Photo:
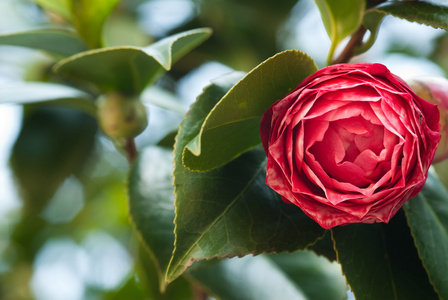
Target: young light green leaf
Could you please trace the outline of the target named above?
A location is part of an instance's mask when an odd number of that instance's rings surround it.
[[[432,286],[420,260],[402,210],[400,210],[391,220],[388,224],[354,224],[332,228],[332,233],[338,260],[356,299],[361,300],[374,300],[378,299],[391,300],[422,300],[439,299]]]
[[[259,128],[262,115],[275,101],[282,98],[293,89],[306,77],[317,71],[317,67],[309,56],[299,51],[289,50],[280,53],[270,58],[255,68],[240,81],[219,101],[206,118],[198,135],[187,144],[183,156],[183,163],[188,169],[198,171],[207,171],[223,165],[231,161],[240,155],[252,149],[261,143]]]
[[[424,24],[436,28],[440,28],[448,30],[448,4],[435,4],[424,1],[388,1],[373,8],[377,12],[394,16],[412,22],[416,22],[420,24]]]
[[[26,47],[36,49],[63,56],[70,56],[83,51],[87,50],[87,47],[80,37],[73,32],[68,30],[51,28],[46,28],[44,29],[38,29],[4,34],[0,35],[0,45],[8,45]]]
[[[422,191],[414,198],[405,203],[404,208],[414,241],[424,266],[434,287],[438,293],[441,299],[448,299],[448,279],[447,275],[448,265],[448,192],[432,170],[430,170],[428,179]]]
[[[139,156],[132,168],[130,172],[128,183],[130,215],[137,230],[152,258],[155,263],[159,276],[161,290],[165,290],[165,275],[174,247],[174,226],[173,221],[175,216],[174,209],[174,198],[171,174],[173,169],[172,162],[172,152],[166,149],[155,147],[151,147],[144,150]]]
[[[328,35],[331,41],[331,47],[328,56],[328,62],[330,62],[338,45],[341,41],[355,32],[362,23],[363,18],[366,5],[365,0],[315,0],[316,3],[320,11],[323,22]]]
[[[261,255],[254,257],[249,256],[241,258],[224,259],[218,262],[214,261],[205,263],[189,272],[190,276],[200,283],[209,291],[220,299],[225,300],[241,299],[248,300],[266,300],[277,299],[300,300],[305,300],[309,299],[291,279],[274,263],[267,256]]]
[[[0,103],[21,104],[26,104],[47,102],[51,101],[56,104],[73,107],[79,109],[92,115],[96,115],[96,108],[92,96],[80,90],[67,86],[58,84],[41,82],[13,82],[0,85]]]
[[[241,256],[252,253],[295,251],[304,248],[322,236],[325,232],[322,228],[304,214],[298,207],[284,203],[265,183],[266,156],[262,148],[257,148],[243,155],[234,161],[220,168],[201,173],[189,171],[182,164],[183,147],[200,132],[201,126],[209,112],[215,105],[241,77],[241,73],[232,73],[213,82],[199,97],[182,123],[176,140],[173,177],[174,176],[176,216],[175,221],[175,231],[176,237],[174,253],[167,272],[167,281],[172,281],[183,273],[185,269],[196,261],[217,257]]]
[[[363,21],[364,26],[370,31],[370,33],[369,38],[358,47],[355,49],[354,54],[357,55],[364,53],[372,47],[377,38],[380,26],[385,14],[374,10],[368,10],[364,16]]]
[[[35,2],[44,8],[49,10],[57,14],[58,14],[68,20],[71,20],[72,17],[71,12],[71,1],[73,0],[34,0]]]
[[[106,48],[87,51],[78,54],[61,61],[53,68],[56,72],[70,77],[79,81],[86,81],[96,85],[101,91],[120,91],[126,93],[131,93],[138,94],[164,70],[169,70],[172,64],[184,54],[197,46],[208,38],[211,34],[211,30],[207,28],[202,28],[188,31],[168,37],[156,43],[159,46],[137,47],[127,46]]]
[[[82,36],[90,48],[98,48],[102,47],[102,35],[103,25],[106,20],[117,4],[121,0],[69,0],[71,4],[72,23],[81,37]]]

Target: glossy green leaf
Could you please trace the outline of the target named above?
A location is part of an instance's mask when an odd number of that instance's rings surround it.
[[[184,165],[191,170],[200,171],[207,171],[223,165],[231,161],[240,155],[252,149],[261,143],[259,128],[262,115],[274,102],[282,98],[299,84],[302,80],[316,71],[317,67],[309,56],[299,51],[289,50],[275,55],[259,65],[249,73],[228,92],[210,112],[202,126],[200,133],[189,142],[184,151]]]
[[[355,224],[333,228],[332,232],[338,259],[349,284],[357,300],[419,300],[423,299],[427,300],[438,299],[419,258],[403,212],[401,209],[388,224]]]
[[[26,104],[47,102],[51,101],[54,104],[67,106],[79,109],[92,115],[96,115],[96,108],[92,96],[80,90],[68,86],[57,84],[41,82],[13,82],[0,85],[0,103],[19,104]]]
[[[300,300],[308,300],[306,296],[300,289],[278,266],[265,256],[261,255],[262,256],[226,259],[218,262],[214,261],[204,264],[199,267],[192,270],[189,275],[199,282],[209,291],[219,299],[224,300],[233,300],[237,299],[252,300],[268,300],[277,299]]]
[[[421,259],[428,273],[430,279],[441,299],[448,299],[448,199],[448,192],[438,179],[435,173],[431,170],[427,181],[423,189],[417,196],[405,203],[404,208],[411,231],[418,251]]]
[[[165,290],[165,275],[174,247],[174,198],[172,180],[171,175],[173,167],[172,160],[172,151],[161,148],[152,147],[146,149],[141,153],[131,169],[128,182],[130,214],[134,224],[147,249],[151,255],[156,265],[159,276],[161,289]]]
[[[364,0],[315,0],[316,3],[320,11],[323,22],[328,35],[331,41],[331,46],[328,57],[328,62],[332,59],[334,52],[341,41],[355,32],[362,23],[362,21],[366,4]]]
[[[437,28],[448,30],[448,4],[435,4],[424,1],[389,1],[373,8],[375,10],[381,13],[388,14],[411,22],[415,22]]]
[[[171,36],[147,47],[134,47],[130,46],[114,47],[100,49],[87,51],[68,58],[58,63],[55,67],[55,71],[60,74],[68,76],[75,80],[83,82],[87,81],[95,85],[100,89],[104,91],[120,91],[126,93],[139,93],[164,70],[169,70],[172,64],[184,54],[200,44],[210,36],[212,30],[205,28],[188,31]]]
[[[140,249],[138,255],[139,259],[137,267],[137,275],[141,285],[145,290],[147,296],[142,299],[159,300],[194,300],[193,295],[193,285],[183,276],[178,278],[163,289],[160,289],[160,271],[148,252],[144,249]],[[126,295],[116,300],[133,299]],[[173,236],[174,239],[174,233],[170,232]],[[155,227],[153,231],[158,230]],[[173,245],[171,245],[171,249],[173,249]]]
[[[97,123],[95,119],[81,112],[72,109],[52,106],[53,107],[42,107],[30,109],[25,118],[21,130],[13,147],[10,162],[14,176],[20,189],[22,198],[29,207],[36,207],[32,210],[38,213],[66,178],[71,175],[80,172],[92,153],[97,131]]]
[[[87,50],[87,47],[83,41],[72,31],[61,29],[48,28],[44,29],[38,29],[4,34],[0,35],[0,45],[8,45],[26,47],[36,49],[63,56],[70,56],[83,51]]]
[[[331,263],[326,258],[317,256],[315,253],[308,251],[297,251],[293,253],[277,254],[269,255],[269,257],[295,285],[299,287],[310,300],[341,300],[346,299],[347,287],[345,279],[341,272],[341,268],[339,264],[335,262]]]
[[[307,246],[307,250],[313,251],[315,253],[320,256],[322,256],[332,262],[337,260],[336,253],[334,249],[333,241],[331,237],[331,231],[327,230],[324,236],[313,244],[308,247]]]
[[[364,25],[370,32],[369,38],[358,47],[354,50],[354,54],[357,55],[364,53],[372,47],[377,38],[380,26],[385,15],[385,14],[374,10],[370,10],[364,15],[363,22]]]
[[[68,20],[71,20],[72,17],[71,12],[71,1],[73,0],[34,0],[35,2],[44,8],[58,14]]]
[[[82,36],[90,48],[98,48],[102,46],[102,32],[104,23],[117,4],[121,0],[69,0],[71,3],[72,22],[80,36]]]
[[[304,248],[322,236],[325,232],[320,226],[309,218],[296,206],[284,203],[265,183],[266,156],[263,150],[259,147],[245,154],[223,167],[205,173],[191,172],[182,165],[182,150],[189,141],[197,135],[205,118],[214,106],[241,77],[240,73],[232,73],[213,82],[199,97],[181,124],[179,133],[176,139],[174,176],[176,216],[175,221],[176,226],[175,231],[176,236],[175,249],[167,274],[167,281],[175,279],[189,266],[196,261],[217,257],[243,256],[252,253],[295,251]]]

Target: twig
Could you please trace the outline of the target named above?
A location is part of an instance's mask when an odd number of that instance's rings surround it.
[[[360,26],[357,31],[353,34],[351,38],[342,52],[339,57],[334,60],[333,60],[332,64],[346,63],[347,62],[352,58],[354,50],[363,43],[362,42],[362,41],[365,34],[367,30],[367,28],[363,26]]]
[[[125,150],[127,154],[128,161],[131,165],[134,162],[138,154],[138,152],[136,148],[135,142],[133,138],[128,138],[127,140],[126,138]]]
[[[193,286],[193,299],[196,300],[207,300],[207,294],[199,285],[195,284]]]

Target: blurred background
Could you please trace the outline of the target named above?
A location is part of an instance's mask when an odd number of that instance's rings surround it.
[[[129,166],[125,158],[98,130],[95,119],[80,112],[57,106],[0,105],[0,300],[40,299],[45,300],[112,299],[157,299],[157,283],[148,279],[156,271],[146,264],[144,273],[139,261],[144,260],[138,240],[129,220],[125,182]],[[175,64],[173,69],[158,82],[157,87],[169,94],[185,111],[212,79],[235,70],[247,72],[266,59],[282,50],[297,49],[309,54],[320,67],[324,66],[330,44],[314,0],[122,0],[106,23],[104,37],[107,46],[129,45],[144,46],[171,34],[200,27],[211,27],[214,33],[210,39]],[[356,60],[383,63],[393,72],[406,78],[418,75],[444,76],[448,70],[448,35],[443,31],[386,16],[380,31],[376,45]],[[54,58],[42,52],[18,47],[0,46],[0,85],[13,81],[42,81],[49,77],[49,68],[55,62]],[[43,10],[31,0],[0,0],[0,34],[21,30],[44,27],[58,22],[57,17]],[[137,140],[137,147],[141,148],[158,142],[176,129],[184,114],[149,105],[149,128]],[[20,190],[19,186],[27,186],[27,191]]]

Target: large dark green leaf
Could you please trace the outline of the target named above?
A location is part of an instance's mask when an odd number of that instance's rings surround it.
[[[8,45],[26,47],[45,51],[53,54],[57,54],[63,56],[70,56],[83,51],[87,51],[87,47],[77,34],[71,31],[60,29],[49,28],[45,29],[38,29],[4,34],[0,35],[0,45]]]
[[[361,24],[366,4],[364,0],[315,0],[316,3],[320,11],[323,22],[328,35],[332,43],[329,51],[328,60],[330,61],[338,45],[341,41],[355,32]]]
[[[421,259],[428,273],[429,277],[441,299],[448,299],[448,192],[435,175],[430,171],[429,176],[424,188],[417,196],[406,203],[404,207],[409,225],[418,251]]]
[[[381,13],[387,14],[413,22],[428,25],[435,28],[440,28],[448,30],[448,4],[435,4],[424,1],[388,1],[373,8],[375,10]]]
[[[53,195],[59,186],[67,177],[80,171],[92,153],[97,127],[96,120],[90,116],[75,110],[59,107],[41,107],[26,114],[21,131],[14,145],[10,161],[14,175],[20,188],[22,197],[27,205],[35,212],[39,212]]]
[[[200,267],[192,269],[189,275],[202,284],[209,291],[219,299],[224,300],[268,300],[277,299],[300,300],[305,300],[309,299],[300,289],[278,266],[265,256],[261,255],[262,256],[226,259],[218,262],[214,261],[203,264]]]
[[[205,28],[188,31],[171,36],[144,48],[129,46],[115,47],[105,48],[83,52],[59,62],[55,67],[56,72],[70,77],[79,81],[86,81],[94,84],[100,89],[104,91],[120,91],[126,93],[139,93],[164,70],[170,70],[173,63],[189,51],[200,44],[210,36],[212,30]]]
[[[214,257],[241,256],[252,253],[293,251],[304,248],[323,235],[325,231],[295,206],[284,203],[265,183],[265,169],[266,157],[262,149],[257,148],[247,153],[225,166],[208,172],[201,173],[189,171],[182,164],[182,150],[189,141],[197,135],[205,118],[213,107],[240,78],[241,74],[236,73],[220,78],[204,90],[182,123],[176,140],[175,151],[174,185],[176,198],[175,203],[176,207],[175,232],[176,236],[175,249],[167,274],[167,280],[171,281],[183,273],[186,268],[196,261]]]
[[[317,67],[309,56],[299,51],[290,50],[275,55],[259,65],[249,73],[228,92],[212,110],[206,118],[198,135],[188,143],[184,152],[184,165],[191,170],[200,171],[207,171],[226,164],[248,150],[252,149],[261,143],[259,128],[262,115],[275,101],[282,98],[299,84],[303,79],[316,71]]]
[[[0,85],[0,103],[21,104],[27,104],[47,102],[51,101],[56,104],[77,108],[92,115],[96,115],[96,108],[92,96],[80,90],[68,86],[57,84],[41,82],[13,82]]]
[[[130,215],[139,234],[143,240],[155,263],[159,276],[161,289],[164,290],[165,286],[165,275],[174,247],[174,198],[172,180],[171,175],[173,167],[172,160],[172,152],[166,149],[162,148],[151,147],[144,150],[137,159],[131,170],[128,183]]]
[[[438,299],[419,258],[403,212],[401,209],[392,219],[389,224],[355,224],[333,228],[332,232],[338,259],[349,284],[357,300],[422,300]]]

